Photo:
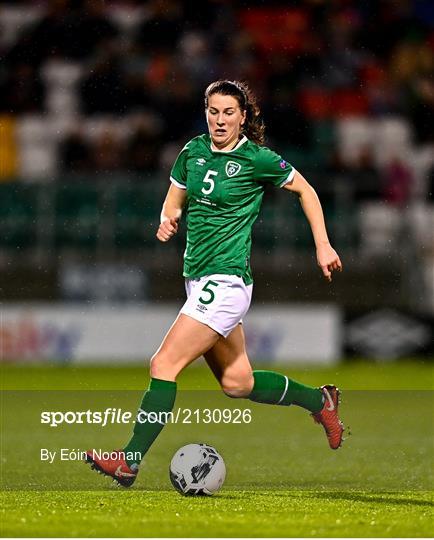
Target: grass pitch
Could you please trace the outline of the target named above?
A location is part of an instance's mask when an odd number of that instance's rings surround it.
[[[189,368],[180,378],[176,407],[182,410],[250,409],[252,422],[239,424],[192,422],[167,425],[147,456],[136,484],[129,491],[111,487],[110,480],[97,475],[79,461],[40,462],[40,449],[85,449],[92,446],[109,450],[123,445],[131,431],[131,425],[62,425],[55,428],[40,424],[40,411],[45,410],[103,410],[108,406],[135,411],[147,382],[146,370],[138,367],[2,367],[2,397],[1,536],[122,537],[171,536],[204,537],[325,537],[329,536],[386,537],[424,537],[433,535],[433,420],[432,367],[428,364],[406,362],[392,365],[357,363],[317,370],[273,368],[301,381],[315,385],[334,382],[343,390],[342,418],[352,433],[341,450],[330,452],[323,432],[302,409],[255,404],[245,400],[231,400],[220,393],[213,378],[204,366]],[[171,487],[168,475],[168,465],[174,452],[187,442],[207,442],[215,446],[226,460],[228,475],[222,491],[212,497],[190,498],[180,496]]]

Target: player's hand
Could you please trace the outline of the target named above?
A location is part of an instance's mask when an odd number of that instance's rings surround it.
[[[325,278],[330,282],[332,281],[332,272],[336,270],[342,271],[342,264],[340,259],[336,251],[332,247],[328,242],[327,244],[323,244],[317,247],[316,254],[317,252],[317,262],[321,269]]]
[[[156,234],[157,238],[162,242],[167,242],[173,236],[178,232],[178,226],[179,218],[170,218],[161,222]]]

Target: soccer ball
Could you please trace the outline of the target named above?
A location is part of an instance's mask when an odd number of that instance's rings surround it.
[[[175,489],[180,493],[184,495],[211,495],[220,489],[225,479],[226,473],[226,469],[224,461],[220,454],[212,446],[205,444],[189,444],[182,447],[176,452],[171,461],[170,468],[170,479]]]

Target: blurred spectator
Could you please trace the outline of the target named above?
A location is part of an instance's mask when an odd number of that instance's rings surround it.
[[[189,30],[209,30],[214,31],[217,25],[224,19],[225,19],[223,11],[226,13],[229,2],[211,1],[201,2],[199,10],[198,7],[197,0],[185,0],[182,2],[183,6],[183,21]],[[209,33],[206,35],[210,38]]]
[[[417,38],[398,44],[394,52],[390,67],[392,78],[401,86],[401,96],[403,111],[412,122],[417,142],[422,143],[434,142],[434,85],[433,81],[434,69],[434,54],[433,47]]]
[[[312,142],[311,122],[297,105],[293,94],[290,89],[280,85],[276,85],[272,91],[270,98],[266,101],[263,113],[266,122],[268,138],[272,140],[280,147],[283,145],[290,145],[304,149],[310,149]]]
[[[381,195],[381,181],[379,172],[375,164],[374,158],[371,146],[366,145],[360,149],[358,157],[354,163],[350,165],[348,170],[355,189],[356,200],[371,200],[378,199]]]
[[[130,139],[126,151],[126,164],[128,170],[139,173],[151,174],[155,174],[159,167],[159,158],[162,146],[161,130],[152,120],[142,116],[134,133]]]
[[[320,138],[324,124],[338,126],[341,120],[375,117],[381,120],[386,115],[402,116],[414,133],[410,140],[428,147],[434,142],[434,47],[434,15],[431,3],[396,0],[270,2],[229,2],[225,0],[204,0],[199,5],[192,0],[156,0],[110,3],[99,0],[48,0],[41,4],[32,26],[10,33],[13,39],[5,41],[0,70],[0,110],[16,114],[45,113],[48,122],[74,118],[80,110],[86,115],[108,114],[118,118],[143,113],[158,116],[158,129],[131,125],[127,128],[134,133],[126,144],[127,154],[124,161],[115,148],[111,163],[107,150],[115,143],[109,138],[98,142],[98,159],[92,158],[92,150],[77,132],[58,145],[60,166],[66,170],[84,170],[94,162],[98,169],[131,169],[142,172],[155,171],[166,155],[177,149],[192,135],[206,130],[201,96],[207,84],[218,78],[242,79],[250,83],[260,97],[269,143],[288,150],[295,164],[323,167],[330,146]],[[365,148],[347,173],[366,187],[357,195],[361,197],[381,197],[378,180],[378,167]],[[331,164],[326,167],[340,169],[339,163]],[[413,159],[410,147],[405,159]],[[30,3],[24,1],[19,4],[25,9]]]
[[[388,77],[385,68],[376,60],[371,58],[368,62],[366,62],[361,70],[361,83],[365,89],[366,94],[369,106],[370,113],[374,116],[379,116],[399,112],[399,95],[396,83]]]
[[[262,86],[266,84],[266,69],[262,60],[249,35],[246,32],[242,31],[235,35],[230,42],[220,43],[218,47],[218,53],[216,60],[215,69],[211,71],[209,81],[220,78],[234,80],[232,79],[251,81],[255,81],[258,90],[261,90]]]
[[[355,38],[355,34],[359,24],[359,19],[356,11],[350,5],[346,9],[342,9],[337,11],[331,15],[326,31],[326,39],[327,47],[322,56],[324,78],[323,83],[330,88],[350,88],[357,87],[358,83],[359,71],[366,57],[366,53],[361,49],[357,49],[354,43]]]
[[[354,161],[346,162],[337,147],[330,152],[325,168],[325,171],[330,182],[334,184],[339,181],[351,184],[351,190],[356,200],[361,201],[374,200],[379,198],[383,195],[382,190],[380,173],[375,165],[374,158],[371,147],[366,145],[361,148],[357,157]]]
[[[71,10],[70,21],[66,20],[64,29],[66,33],[63,38],[63,52],[65,56],[74,59],[84,59],[93,56],[94,53],[112,48],[117,37],[118,33],[115,27],[106,16],[106,3],[102,0],[87,0],[78,2],[73,0],[71,3],[76,9]]]
[[[327,85],[328,80],[324,80],[323,74],[324,70],[323,61],[324,47],[321,36],[314,34],[305,37],[303,44],[303,50],[301,54],[294,58],[292,71],[294,82],[296,81],[298,87],[310,86]]]
[[[397,156],[385,166],[383,173],[382,186],[383,196],[384,200],[391,204],[402,207],[409,201],[413,179],[411,171],[404,161],[399,157]]]
[[[175,50],[183,29],[183,16],[182,3],[174,0],[150,0],[148,3],[149,16],[142,24],[139,29],[137,40],[146,52],[171,52]]]
[[[190,80],[183,75],[182,71],[173,73],[170,83],[167,88],[166,92],[156,104],[157,109],[162,117],[166,119],[166,126],[165,139],[168,141],[186,141],[194,135],[197,134],[195,128],[199,116],[203,117],[204,113],[201,105],[202,101],[199,97],[198,89],[194,86]],[[203,89],[199,91],[202,93]]]
[[[126,46],[122,64],[122,73],[127,99],[129,111],[134,111],[151,107],[151,97],[146,74],[149,68],[150,61],[143,48],[138,42],[131,42]]]
[[[64,37],[63,33],[65,20],[67,20],[70,0],[49,0],[47,7],[47,12],[45,16],[21,35],[5,56],[5,60],[9,68],[19,63],[24,62],[30,63],[34,66],[39,66],[42,61],[52,55],[63,55],[63,49],[62,51]]]
[[[127,108],[127,93],[124,84],[121,69],[120,71],[118,60],[114,54],[108,52],[98,56],[87,77],[83,80],[81,90],[81,95],[84,112],[88,114],[103,113],[110,113],[121,114],[126,112]]]
[[[342,156],[337,147],[334,147],[328,155],[326,160],[325,171],[328,176],[336,176],[348,172],[348,168],[347,165],[343,159]]]
[[[194,83],[197,88],[208,85],[210,75],[214,68],[215,61],[209,50],[209,43],[205,35],[195,32],[187,32],[181,39],[179,45],[179,51],[177,60],[177,64]]]
[[[408,116],[413,125],[416,142],[420,144],[434,144],[434,83],[432,77],[425,75],[415,78],[411,83],[408,95]]]
[[[150,94],[151,100],[157,100],[163,97],[167,92],[171,91],[171,85],[176,84],[172,73],[176,68],[175,55],[167,52],[157,52],[150,55],[145,75],[147,87]]]
[[[123,153],[123,146],[121,142],[114,132],[115,131],[108,130],[97,137],[92,148],[92,170],[97,173],[107,173],[119,171],[124,168]]]
[[[38,112],[42,110],[45,98],[45,94],[44,87],[38,72],[35,67],[28,63],[21,62],[17,65],[9,73],[4,80],[0,82],[0,111],[16,114]]]
[[[90,148],[87,142],[78,129],[70,133],[62,142],[59,149],[59,156],[62,170],[66,172],[78,173],[91,172],[91,157]]]
[[[432,166],[429,171],[428,176],[427,197],[428,200],[433,204],[434,204],[434,166]]]
[[[359,49],[368,51],[383,61],[388,61],[396,44],[409,36],[419,32],[422,26],[413,12],[416,12],[418,2],[406,0],[367,0],[367,1],[354,3],[361,18],[357,30],[355,42]]]
[[[47,14],[35,25],[26,32],[18,41],[7,56],[7,60],[12,64],[21,60],[37,65],[50,56],[82,60],[92,55],[98,47],[106,47],[108,41],[116,39],[117,30],[105,16],[105,4],[103,0],[49,0]]]

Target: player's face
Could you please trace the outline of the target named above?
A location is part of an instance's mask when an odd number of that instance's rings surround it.
[[[232,148],[236,143],[239,138],[242,127],[245,121],[246,113],[240,109],[238,101],[235,97],[229,95],[213,94],[208,98],[208,106],[206,110],[206,115],[209,131],[213,144],[220,150],[226,150]]]

